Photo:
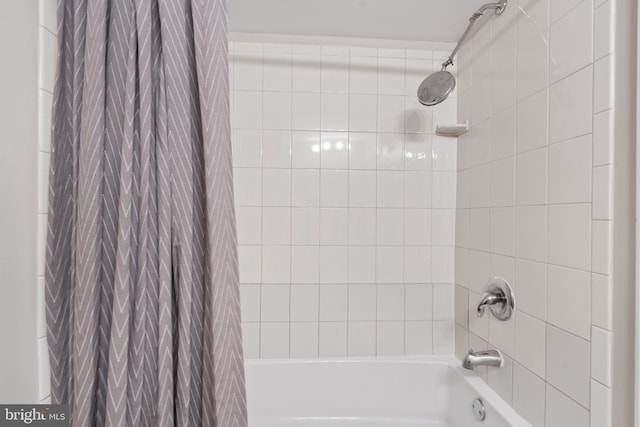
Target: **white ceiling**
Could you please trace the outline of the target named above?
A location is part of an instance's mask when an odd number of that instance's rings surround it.
[[[348,37],[440,42],[456,42],[468,23],[469,16],[488,0],[229,0],[229,30],[233,32]]]

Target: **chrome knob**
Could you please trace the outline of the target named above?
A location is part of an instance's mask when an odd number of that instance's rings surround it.
[[[477,316],[482,317],[487,307],[489,307],[491,313],[500,320],[505,321],[511,318],[512,315],[515,308],[515,298],[508,282],[500,277],[494,277],[486,284],[485,288],[486,292],[483,296],[477,307]]]
[[[504,294],[500,289],[494,293],[485,293],[482,298],[477,308],[477,313],[478,317],[483,317],[486,307],[491,306],[498,304],[502,304],[506,302],[506,298]]]

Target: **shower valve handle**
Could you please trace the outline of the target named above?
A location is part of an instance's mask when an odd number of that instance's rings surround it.
[[[499,320],[505,321],[510,319],[515,309],[515,298],[509,284],[502,277],[494,277],[485,285],[485,293],[482,298],[477,307],[477,316],[481,318],[484,314],[487,307],[488,307],[491,313]]]

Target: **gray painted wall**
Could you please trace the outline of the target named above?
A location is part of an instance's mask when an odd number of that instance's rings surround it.
[[[0,403],[31,403],[37,400],[36,297],[37,247],[37,136],[38,116],[37,105],[38,83],[38,0],[2,0],[0,18],[0,114]]]

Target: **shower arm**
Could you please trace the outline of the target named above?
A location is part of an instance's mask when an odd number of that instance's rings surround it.
[[[483,5],[470,17],[468,26],[459,40],[453,51],[447,59],[442,65],[442,71],[445,71],[447,66],[453,65],[453,59],[462,44],[466,39],[471,30],[478,18],[482,16],[486,10],[495,10],[495,14],[499,16],[503,12],[507,5],[507,0],[503,0],[493,3],[488,3]]]

